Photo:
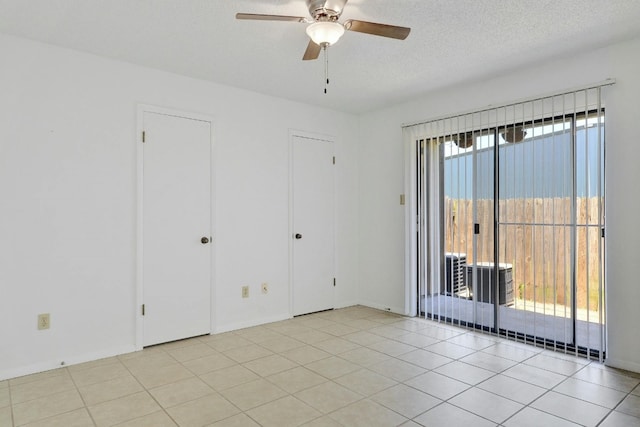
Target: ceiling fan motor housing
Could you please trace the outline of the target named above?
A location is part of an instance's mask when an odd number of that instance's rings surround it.
[[[310,14],[316,21],[321,20],[337,21],[340,16],[347,1],[348,0],[306,0],[308,8]]]
[[[303,56],[303,60],[313,60],[317,59],[323,47],[331,46],[339,40],[346,30],[402,40],[406,39],[410,32],[410,28],[378,23],[350,19],[342,23],[338,21],[348,0],[305,0],[310,14],[313,19],[297,16],[247,13],[236,13],[236,19],[243,20],[272,21],[283,21],[303,23],[307,23],[306,33],[311,39]]]

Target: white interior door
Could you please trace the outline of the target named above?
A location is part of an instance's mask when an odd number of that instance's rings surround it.
[[[333,142],[294,136],[292,140],[292,157],[293,217],[292,222],[293,236],[293,314],[297,315],[334,308],[334,187]]]
[[[145,141],[143,145],[143,297],[144,307],[143,346],[151,345],[209,333],[211,329],[211,133],[211,122],[146,111],[143,116]]]

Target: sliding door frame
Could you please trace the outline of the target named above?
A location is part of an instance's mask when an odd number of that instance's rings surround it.
[[[561,345],[554,339],[531,337],[525,333],[519,334],[500,327],[499,296],[499,286],[493,286],[492,293],[494,321],[492,328],[484,328],[476,324],[467,326],[487,332],[502,335],[515,340],[532,342],[537,345],[552,346],[566,352],[584,353],[578,348],[576,331],[577,313],[577,229],[584,225],[587,237],[593,225],[588,222],[582,225],[578,224],[577,208],[577,191],[576,144],[577,122],[581,115],[586,119],[593,113],[597,113],[598,118],[604,116],[604,107],[601,103],[600,87],[604,85],[590,86],[583,90],[598,88],[597,110],[590,108],[579,112],[575,110],[570,114],[554,114],[502,125],[479,127],[478,132],[492,131],[494,135],[493,154],[493,237],[494,242],[493,251],[494,265],[492,271],[493,283],[499,284],[500,240],[500,160],[499,131],[508,127],[541,124],[559,119],[571,122],[571,222],[571,262],[571,311],[572,331],[571,342]],[[406,307],[407,314],[427,315],[427,307],[422,305],[422,291],[427,294],[429,266],[423,255],[426,246],[421,247],[422,253],[417,250],[421,235],[429,234],[425,228],[425,214],[429,213],[433,207],[428,207],[428,197],[418,197],[416,191],[429,189],[421,173],[420,145],[427,143],[428,137],[417,138],[406,130],[411,126],[405,126],[405,162],[411,167],[405,168],[405,182],[408,204],[406,214],[406,227],[408,234],[406,263],[407,273],[407,292],[413,296],[406,300],[412,304]],[[602,347],[599,352],[593,354],[593,349],[587,349],[586,357],[604,358],[606,338],[605,306],[604,259],[604,242],[600,241],[597,247],[600,263],[599,272],[598,307],[602,337]],[[604,177],[604,148],[600,129],[603,124],[598,120],[598,179],[598,224],[604,231],[603,208],[604,189],[600,176]],[[440,272],[444,275],[444,238],[441,238],[441,248]],[[450,322],[464,326],[464,322],[457,322],[438,316],[433,316],[436,321]],[[439,205],[440,218],[444,218],[444,202]],[[444,237],[444,221],[440,221],[440,235]],[[440,193],[444,194],[444,181],[440,179]],[[444,162],[444,152],[440,149],[441,161]],[[413,140],[406,140],[409,135],[413,136]],[[478,194],[474,191],[474,201]]]

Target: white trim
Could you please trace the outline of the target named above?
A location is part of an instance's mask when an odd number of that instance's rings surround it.
[[[293,317],[289,314],[279,314],[281,315],[269,316],[271,317],[257,319],[246,321],[238,322],[230,324],[226,324],[222,326],[217,330],[210,335],[213,335],[243,329],[251,327],[265,325],[270,323],[282,321],[287,320]]]
[[[89,362],[105,358],[130,353],[138,350],[132,344],[120,347],[115,347],[111,349],[98,352],[87,353],[80,355],[71,357],[64,360],[64,366],[58,359],[49,361],[45,361],[30,365],[4,371],[0,371],[0,381],[32,374],[53,370],[64,367],[75,365],[82,363]]]
[[[201,113],[188,111],[180,110],[164,107],[157,106],[146,104],[138,104],[138,113],[148,112],[153,113],[166,115],[176,117],[189,119],[202,121],[211,123],[213,126],[213,117],[209,115]]]
[[[400,307],[390,307],[373,302],[362,300],[359,305],[383,311],[406,316],[406,313],[404,312],[404,308]],[[415,316],[411,316],[409,317],[413,317]]]
[[[405,175],[404,180],[405,208],[405,272],[404,276],[405,288],[405,308],[403,314],[411,316],[419,315],[417,307],[418,302],[417,253],[416,246],[414,241],[417,231],[417,197],[416,184],[417,174],[415,154],[417,149],[415,138],[405,138],[404,147]]]
[[[415,171],[415,156],[416,150],[410,150],[411,146],[415,145],[414,141],[424,138],[432,138],[430,143],[439,143],[441,136],[455,135],[461,132],[482,130],[508,125],[512,122],[531,123],[535,120],[552,118],[564,113],[587,113],[594,107],[599,113],[604,107],[600,88],[615,84],[615,80],[608,80],[602,83],[587,86],[551,95],[539,96],[524,101],[512,102],[498,106],[493,106],[483,110],[475,110],[470,112],[410,125],[403,126],[405,158],[409,159],[409,164],[405,164],[405,189],[408,193],[410,203],[416,200],[416,187],[417,177],[422,171]],[[416,223],[416,209],[410,209],[406,216],[409,223],[405,228],[406,238],[411,244],[406,246],[405,263],[406,274],[415,273],[417,266],[413,259],[418,252],[422,252],[422,246],[416,251],[417,232],[410,226]],[[591,342],[591,333],[587,334],[586,343],[580,342],[579,335],[572,337],[573,342],[580,347],[586,347],[591,350],[605,351],[606,333],[607,324],[600,321],[597,326],[603,327],[601,332],[600,348],[596,347],[595,341]],[[487,319],[490,324],[485,324],[484,316],[479,320],[477,316],[477,305],[473,303],[473,323],[500,329],[500,310],[495,310],[495,319],[491,320]],[[529,107],[526,116],[523,108],[522,118],[515,117],[515,107],[521,104],[530,104],[534,102],[538,103]],[[418,287],[416,282],[407,277],[405,281],[405,291],[411,295]],[[477,174],[477,147],[475,143],[471,152],[473,161],[472,174]],[[536,332],[536,322],[532,322],[534,335],[547,336],[547,326],[538,326],[540,331]],[[477,197],[473,196],[473,222],[478,224]],[[436,213],[431,209],[425,216],[431,222],[435,220],[441,225]],[[438,283],[439,274],[427,274],[427,282],[432,283]],[[473,253],[478,253],[478,236],[473,234]],[[473,179],[471,195],[477,195],[478,180]],[[601,138],[599,130],[602,125],[598,123],[598,150],[603,147],[604,142]],[[476,268],[473,267],[473,293],[477,295],[476,288]],[[426,174],[431,181],[430,171],[437,170],[437,165],[431,167],[428,162]],[[569,104],[565,107],[563,98],[573,96],[573,107]],[[433,260],[429,255],[427,265],[441,265],[437,258]],[[428,241],[441,241],[439,237],[433,237],[430,232],[426,233]],[[553,105],[559,96],[563,99],[560,105]],[[514,106],[514,113],[508,114],[505,110]],[[420,230],[423,226],[423,218],[420,218]],[[455,119],[462,118],[463,126]],[[405,301],[410,301],[409,297],[405,293]],[[425,253],[438,252],[427,249]],[[572,144],[576,144],[575,137],[572,137]],[[496,173],[499,166],[493,164]],[[420,265],[420,279],[422,279],[422,269]],[[575,248],[572,248],[572,253],[575,258]],[[602,299],[606,299],[602,288]],[[571,174],[577,174],[576,170],[572,170]],[[603,176],[599,175],[598,184]],[[471,119],[470,125],[465,119]],[[600,245],[597,250],[604,250]],[[624,364],[623,360],[615,363]],[[577,262],[572,259],[572,265]],[[572,343],[567,339],[567,344]],[[602,280],[602,286],[606,286]],[[598,151],[599,160],[601,155]],[[427,201],[432,198],[426,197]],[[575,176],[573,179],[575,187]],[[430,184],[426,187],[431,188]],[[571,318],[572,322],[576,320]],[[576,167],[575,163],[572,168]]]
[[[149,107],[145,105],[138,105],[137,111],[136,134],[134,138],[136,146],[136,283],[135,325],[136,335],[135,346],[137,350],[142,350],[143,346],[143,319],[141,313],[141,306],[143,302],[143,221],[143,178],[144,164],[142,134],[144,127],[144,120],[143,120],[145,109]]]
[[[356,306],[361,305],[358,301],[344,301],[335,305],[334,309],[340,309],[352,307]]]
[[[212,239],[211,255],[210,294],[211,298],[210,305],[210,331],[214,331],[216,325],[215,304],[216,300],[215,271],[216,250],[215,241],[215,208],[216,182],[215,178],[216,172],[215,139],[216,129],[212,116],[200,113],[189,112],[162,107],[145,104],[139,104],[137,108],[137,118],[135,142],[137,146],[136,152],[137,156],[136,163],[136,242],[136,293],[135,316],[136,322],[135,326],[136,332],[135,350],[143,350],[143,317],[140,309],[144,300],[143,289],[143,197],[144,193],[143,182],[143,168],[144,162],[142,136],[144,129],[144,113],[153,113],[207,122],[210,124],[210,198],[211,202],[210,211],[210,227]]]
[[[311,139],[320,141],[324,141],[334,143],[337,141],[335,135],[310,132],[302,130],[294,129],[289,129],[289,138],[290,142],[293,137],[296,136],[303,138]]]
[[[604,365],[610,367],[621,369],[632,372],[640,372],[640,363],[618,359],[616,358],[611,358],[608,354],[604,364]]]
[[[297,137],[320,141],[328,142],[332,144],[332,152],[335,157],[335,142],[336,138],[332,135],[315,133],[294,129],[289,129],[288,164],[289,169],[288,176],[289,185],[288,198],[288,230],[289,252],[288,256],[289,266],[288,270],[289,308],[290,317],[294,317],[294,312],[293,301],[294,297],[293,280],[293,236],[294,232],[293,225],[293,163],[293,139]],[[337,237],[336,233],[337,227],[336,176],[335,168],[333,174],[333,206],[334,210],[333,217],[333,271],[334,277],[338,280],[336,276],[336,265],[337,261],[336,250],[336,245]],[[336,307],[335,287],[334,290],[332,308]]]
[[[211,314],[210,323],[210,331],[215,331],[218,323],[216,305],[217,300],[216,271],[217,236],[216,235],[216,210],[217,206],[216,199],[217,190],[216,186],[217,182],[216,178],[217,174],[217,161],[215,140],[217,140],[217,128],[215,125],[213,117],[207,115],[210,126],[210,194],[210,225],[211,239],[210,264],[211,272],[210,276],[211,286],[210,299],[211,297],[210,306]]]

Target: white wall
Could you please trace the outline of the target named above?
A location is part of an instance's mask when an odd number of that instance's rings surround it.
[[[215,202],[216,299],[214,309],[217,331],[226,330],[289,317],[288,264],[288,153],[290,129],[334,135],[337,160],[337,306],[357,303],[357,117],[179,76],[7,36],[0,36],[0,198],[0,379],[100,357],[131,351],[135,349],[136,301],[135,265],[136,235],[136,107],[141,103],[212,115],[215,121],[216,179]],[[37,313],[51,313],[51,330],[36,331]],[[240,285],[251,285],[251,298],[241,299]],[[270,284],[268,296],[258,292],[262,281]]]
[[[404,208],[399,205],[399,194],[404,193],[404,166],[401,124],[446,115],[574,87],[612,77],[618,81],[605,95],[607,114],[607,213],[609,364],[640,371],[640,345],[635,327],[640,324],[640,290],[635,267],[640,264],[640,228],[634,227],[640,200],[631,196],[640,176],[635,122],[640,115],[638,96],[640,92],[640,39],[577,56],[550,62],[534,69],[440,91],[411,102],[361,116],[358,127],[353,116],[187,78],[7,36],[0,36],[0,255],[0,379],[57,367],[62,361],[73,363],[134,350],[137,308],[135,299],[136,109],[138,102],[211,115],[215,118],[216,146],[215,278],[217,297],[214,309],[217,330],[226,330],[288,317],[288,133],[292,129],[335,135],[337,160],[337,306],[358,303],[405,312],[404,263]],[[36,331],[36,314],[51,312],[52,329]],[[252,286],[252,298],[241,300],[239,288],[244,284]],[[268,296],[260,295],[258,285],[266,281],[271,285]]]
[[[618,82],[606,90],[603,97],[607,111],[606,195],[608,323],[608,364],[640,372],[640,342],[637,331],[640,320],[640,282],[637,271],[640,264],[640,229],[637,225],[637,216],[640,211],[640,200],[635,189],[640,181],[640,146],[637,135],[640,112],[640,38],[572,57],[551,61],[536,67],[495,78],[450,88],[423,96],[412,102],[363,115],[360,124],[360,285],[361,300],[375,307],[389,307],[396,312],[405,312],[404,255],[404,211],[398,201],[398,195],[404,192],[404,149],[401,131],[401,124],[445,116],[564,90],[613,78]]]

